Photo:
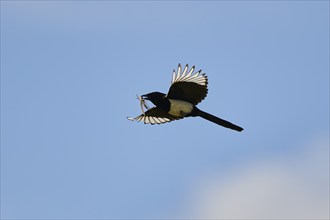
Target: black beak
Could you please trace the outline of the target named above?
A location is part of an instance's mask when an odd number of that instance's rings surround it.
[[[148,100],[148,95],[142,95],[141,98],[145,100]]]

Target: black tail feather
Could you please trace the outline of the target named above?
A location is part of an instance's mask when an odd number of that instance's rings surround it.
[[[199,108],[195,108],[193,112],[192,116],[199,116],[205,119],[217,124],[221,126],[235,130],[240,132],[244,129],[240,127],[227,121],[217,117],[208,113],[198,109]]]

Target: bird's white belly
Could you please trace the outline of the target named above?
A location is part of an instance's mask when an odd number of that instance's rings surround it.
[[[171,105],[170,109],[169,114],[176,116],[184,116],[190,113],[193,109],[193,105],[191,103],[184,101],[181,100],[177,100],[169,99],[170,103],[171,101]]]

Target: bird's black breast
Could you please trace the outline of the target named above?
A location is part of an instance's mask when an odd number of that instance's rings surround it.
[[[169,100],[167,99],[169,98],[163,97],[165,98],[161,98],[153,100],[152,99],[153,104],[165,111],[168,112],[170,111],[170,106],[171,104]]]

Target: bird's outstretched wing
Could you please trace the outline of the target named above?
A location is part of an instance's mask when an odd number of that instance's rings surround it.
[[[174,69],[172,79],[171,86],[167,95],[168,98],[173,99],[177,99],[186,101],[196,105],[200,102],[207,96],[208,90],[207,86],[208,84],[208,79],[205,73],[201,74],[202,69],[195,73],[193,73],[195,69],[194,65],[188,72],[188,65],[185,66],[183,70],[179,63],[177,73]]]
[[[128,120],[135,121],[141,121],[145,123],[143,124],[161,124],[175,120],[177,120],[182,118],[184,117],[178,117],[171,115],[165,111],[157,107],[154,107],[145,112],[145,113],[133,118],[128,117]]]

